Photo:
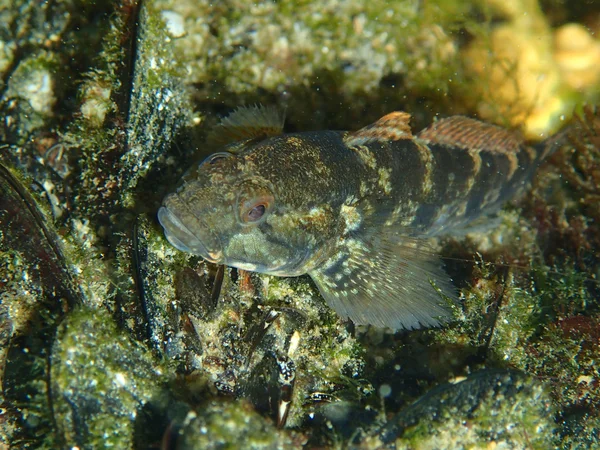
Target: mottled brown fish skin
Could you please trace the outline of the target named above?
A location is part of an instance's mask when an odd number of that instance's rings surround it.
[[[536,168],[550,150],[548,146],[537,149],[526,146],[518,136],[500,128],[460,116],[440,120],[413,137],[409,125],[409,114],[395,111],[357,132],[322,131],[286,134],[264,138],[259,136],[225,147],[226,153],[200,165],[185,176],[178,191],[165,199],[159,217],[169,241],[178,248],[195,253],[215,262],[280,276],[310,274],[328,304],[344,318],[351,318],[356,324],[370,324],[398,329],[437,325],[452,318],[448,305],[437,289],[454,299],[454,290],[436,257],[424,250],[423,237],[458,232],[478,217],[496,211],[508,200],[524,191]]]
[[[222,231],[223,239],[215,239],[226,242],[229,238],[228,233],[237,235],[234,206],[241,185],[247,183],[264,183],[276,198],[277,211],[258,227],[261,232],[260,241],[253,245],[259,254],[245,256],[238,253],[249,253],[249,249],[231,250],[238,255],[231,263],[225,254],[226,263],[237,267],[287,276],[304,274],[321,260],[329,241],[336,239],[340,232],[339,210],[343,204],[358,188],[361,179],[355,175],[361,166],[359,159],[351,153],[342,141],[343,133],[331,131],[320,132],[291,134],[272,137],[262,140],[250,140],[242,145],[234,144],[237,153],[213,165],[202,164],[184,177],[176,193],[167,197],[162,205],[178,215],[184,221],[195,222],[201,217],[206,229]],[[292,254],[305,256],[289,264],[276,264],[280,260],[293,260]],[[222,258],[208,256],[209,260],[222,261]],[[199,229],[194,224],[187,228]],[[279,265],[286,266],[276,270]]]

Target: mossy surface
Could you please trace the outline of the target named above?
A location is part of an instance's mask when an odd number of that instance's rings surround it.
[[[186,417],[183,426],[173,438],[177,449],[215,449],[244,447],[258,449],[290,448],[302,446],[307,440],[300,433],[289,433],[280,431],[256,413],[251,405],[245,402],[213,401],[203,406],[203,410],[201,415],[191,412]]]
[[[50,376],[54,418],[57,422],[59,438],[69,447],[92,448],[105,447],[128,448],[132,446],[136,415],[145,405],[158,396],[161,385],[165,380],[165,371],[151,356],[146,348],[131,339],[120,330],[104,310],[79,309],[72,312],[58,330],[52,354]]]
[[[431,391],[414,404],[406,408],[387,423],[379,437],[384,445],[394,443],[396,448],[408,449],[413,448],[454,448],[461,449],[481,446],[483,442],[502,448],[531,448],[538,449],[551,448],[558,442],[553,432],[555,427],[552,417],[553,412],[550,399],[542,384],[517,372],[483,371],[455,384],[443,385]]]

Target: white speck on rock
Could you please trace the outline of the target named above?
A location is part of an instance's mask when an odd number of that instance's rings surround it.
[[[123,373],[116,373],[115,376],[115,382],[118,386],[123,387],[126,385],[126,379]]]
[[[184,36],[186,33],[185,29],[184,20],[182,16],[175,12],[166,10],[161,12],[162,19],[164,20],[167,27],[168,33],[174,38],[178,38]]]

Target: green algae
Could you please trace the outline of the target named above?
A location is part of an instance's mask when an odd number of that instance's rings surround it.
[[[164,369],[154,361],[146,348],[132,340],[120,330],[105,311],[82,308],[72,312],[59,328],[52,355],[51,377],[52,383],[53,413],[59,429],[59,435],[67,447],[78,446],[82,448],[96,448],[100,446],[111,446],[117,448],[131,448],[136,415],[144,406],[158,395],[160,386],[165,380]]]
[[[301,446],[307,441],[300,433],[285,433],[277,429],[255,412],[250,404],[243,402],[213,401],[203,406],[202,412],[190,412],[185,419],[174,440],[178,449],[208,449],[237,448],[242,445],[248,448],[258,449],[289,448]]]
[[[482,448],[488,445],[510,448],[530,448],[537,449],[552,448],[556,443],[554,432],[555,424],[552,418],[552,404],[547,393],[542,384],[529,377],[516,372],[483,372],[470,376],[465,380],[453,384],[441,386],[432,391],[388,421],[379,436],[384,445],[402,449],[419,448],[457,448]]]
[[[188,5],[157,2],[157,6],[185,17],[185,35],[174,41],[174,46],[187,68],[186,83],[197,87],[195,99],[202,111],[210,110],[215,102],[223,102],[233,108],[241,104],[268,101],[287,105],[288,121],[300,129],[336,128],[360,119],[353,111],[368,109],[368,116],[374,118],[388,111],[391,105],[409,103],[413,97],[406,97],[407,90],[443,99],[451,86],[459,86],[464,80],[456,43],[451,34],[458,31],[462,24],[455,21],[457,13],[468,18],[475,5],[469,2],[446,2],[430,6],[411,1],[362,3],[333,1],[323,2],[262,2],[254,4],[231,1],[214,5],[208,2],[195,3],[192,9]]]
[[[2,97],[0,108],[6,119],[0,133],[1,141],[22,145],[27,142],[56,131],[57,123],[61,120],[63,111],[58,109],[70,110],[73,106],[72,97],[76,92],[78,80],[72,76],[72,71],[81,70],[90,63],[88,56],[93,53],[102,29],[101,18],[108,2],[97,2],[93,3],[67,0],[41,4],[25,0],[14,2],[3,2],[0,6],[0,33],[2,37],[0,45],[0,90]],[[94,33],[88,33],[90,22],[94,23]]]
[[[28,192],[29,179],[0,164],[0,281],[2,288],[0,292],[0,313],[2,321],[0,364],[1,369],[3,414],[6,418],[2,423],[1,441],[13,445],[22,445],[34,436],[41,441],[50,441],[53,423],[46,381],[48,374],[48,362],[53,333],[57,323],[64,315],[66,310],[80,300],[80,294],[63,254],[63,246],[55,230],[48,221],[49,212],[39,206],[40,198]]]
[[[181,67],[171,60],[169,45],[164,43],[168,36],[163,22],[144,8],[139,13],[140,44],[136,49],[133,67],[123,66],[123,62],[133,58],[132,49],[119,45],[124,33],[131,32],[131,17],[115,16],[99,59],[100,65],[87,75],[89,79],[82,89],[84,114],[73,125],[63,139],[70,152],[83,158],[79,176],[83,181],[78,187],[79,199],[84,203],[80,208],[88,214],[112,215],[118,210],[135,207],[137,199],[135,195],[137,183],[148,176],[154,165],[161,162],[164,155],[170,147],[175,136],[186,120],[187,96],[174,76],[181,75]],[[128,83],[123,83],[123,71],[132,70],[134,75]],[[97,128],[108,120],[106,127]],[[131,10],[130,16],[135,16],[135,10]]]
[[[434,15],[429,7],[422,11],[414,1],[403,1],[390,4],[374,2],[364,5],[347,2],[330,1],[324,4],[288,2],[259,4],[255,6],[231,3],[232,8],[220,10],[218,37],[235,31],[240,34],[221,40],[227,45],[233,40],[242,41],[245,33],[256,29],[256,35],[252,40],[256,50],[246,49],[227,61],[223,51],[219,50],[220,60],[206,65],[208,73],[223,79],[222,74],[235,64],[237,77],[229,80],[232,92],[240,91],[249,84],[256,86],[256,81],[262,82],[261,87],[271,90],[284,86],[296,69],[301,68],[296,77],[311,79],[314,74],[320,71],[333,73],[333,78],[342,83],[349,93],[374,90],[383,76],[389,72],[401,72],[411,77],[411,73],[422,72],[406,61],[417,62],[421,59],[435,65],[440,63],[423,57],[422,52],[429,50],[409,41],[416,35],[426,35],[428,30],[425,26],[439,23],[444,7],[438,5]],[[269,58],[256,58],[266,55],[269,41],[282,41],[283,60],[290,59],[293,63],[287,67],[281,67],[280,73],[271,78],[267,75],[259,80],[243,80],[250,75],[268,72]],[[281,18],[279,25],[267,22],[273,14]],[[448,9],[455,13],[457,4],[449,4]],[[207,44],[219,45],[217,39]],[[228,11],[235,11],[230,17]],[[293,39],[298,36],[306,39]]]
[[[593,442],[596,431],[593,424],[596,419],[595,406],[598,398],[597,381],[598,374],[593,362],[598,354],[598,338],[594,323],[598,320],[594,306],[597,302],[586,283],[586,274],[567,266],[561,266],[559,271],[534,266],[529,274],[510,273],[502,277],[486,268],[477,272],[477,283],[465,295],[464,305],[466,313],[462,322],[436,333],[435,340],[451,351],[456,342],[462,345],[453,351],[461,352],[455,367],[466,365],[471,368],[501,366],[515,368],[535,376],[547,385],[548,397],[560,417],[565,416],[563,432],[567,437],[563,444],[576,447],[578,443]],[[570,421],[578,422],[578,434],[572,434]],[[574,414],[581,418],[580,422],[572,418]]]

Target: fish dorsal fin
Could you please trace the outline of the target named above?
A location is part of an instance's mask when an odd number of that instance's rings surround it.
[[[524,142],[517,133],[508,130],[500,127],[462,116],[452,116],[447,118],[437,121],[420,132],[417,137],[427,143],[439,144],[457,147],[469,150],[479,150],[500,153],[513,153],[517,152]]]
[[[285,114],[275,107],[271,106],[253,105],[255,106],[243,106],[238,108],[222,120],[218,126],[211,132],[211,141],[222,145],[238,141],[281,135],[283,133],[283,129],[285,118]]]
[[[451,305],[456,301],[456,290],[443,269],[441,259],[430,250],[424,240],[399,233],[395,226],[385,226],[379,216],[371,223],[362,223],[358,230],[353,230],[341,239],[336,250],[330,258],[310,273],[326,302],[343,318],[349,318],[356,324],[368,324],[395,329],[414,329],[426,326],[436,326],[448,321],[453,317]]]
[[[402,139],[410,139],[413,137],[409,123],[411,116],[407,112],[395,111],[384,116],[375,122],[357,131],[348,133],[344,139],[345,143],[350,147],[361,145],[371,142],[378,141],[394,141]]]

